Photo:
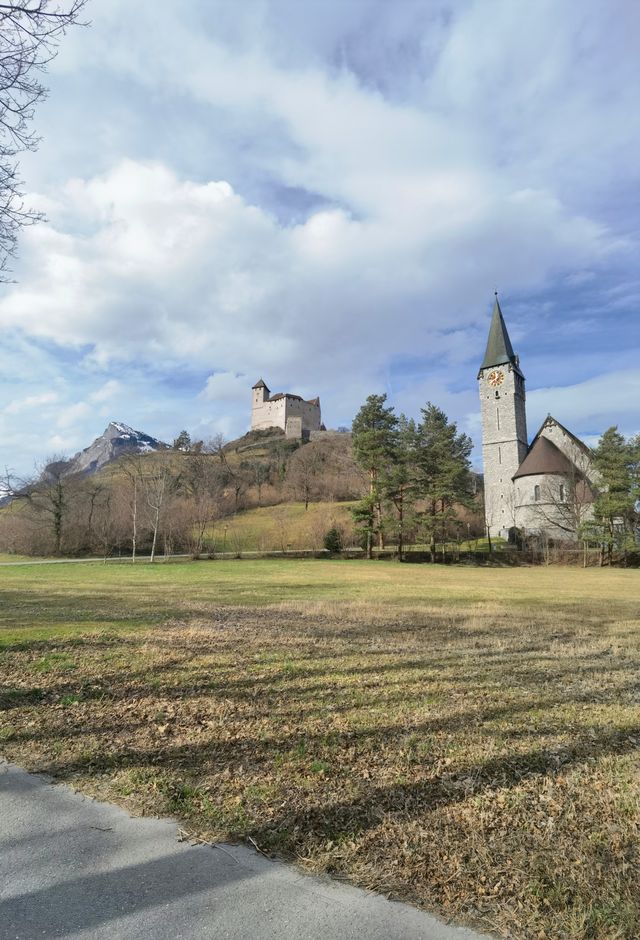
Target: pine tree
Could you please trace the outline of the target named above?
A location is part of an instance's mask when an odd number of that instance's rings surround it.
[[[398,429],[392,458],[383,475],[381,483],[385,501],[391,506],[394,516],[394,527],[397,534],[397,548],[399,560],[403,561],[406,529],[411,517],[415,499],[415,481],[414,464],[416,441],[416,427],[413,419],[408,419],[401,414],[398,421]]]
[[[416,430],[415,456],[416,496],[427,503],[421,517],[423,526],[429,540],[431,560],[435,561],[436,537],[446,538],[447,523],[456,518],[456,505],[469,505],[472,500],[472,480],[470,470],[471,439],[465,433],[458,433],[456,424],[449,421],[444,412],[433,404],[427,403],[426,407],[421,409],[422,419]]]
[[[615,425],[603,434],[594,453],[594,466],[598,472],[599,493],[594,502],[594,515],[601,542],[601,565],[606,555],[610,565],[613,559],[614,546],[618,545],[625,550],[637,525],[637,512],[636,507],[640,492],[638,476],[638,443],[636,439],[627,442]]]
[[[353,510],[357,525],[365,532],[367,557],[372,558],[372,541],[377,532],[380,548],[384,547],[382,520],[382,483],[385,473],[393,462],[397,444],[398,419],[393,408],[385,406],[387,395],[370,395],[360,409],[352,424],[353,448],[356,461],[369,477],[369,495]]]

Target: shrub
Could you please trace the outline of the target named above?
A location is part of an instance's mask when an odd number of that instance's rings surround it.
[[[343,548],[343,540],[341,531],[336,526],[332,526],[327,532],[324,537],[324,547],[330,554],[339,554]]]

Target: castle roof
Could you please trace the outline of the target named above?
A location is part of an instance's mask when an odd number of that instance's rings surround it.
[[[270,396],[269,401],[276,401],[281,400],[286,398],[292,400],[305,402],[305,400],[300,396],[290,393],[278,393]],[[320,402],[319,396],[315,398],[310,400],[306,400],[306,403],[319,406]]]
[[[513,350],[501,309],[496,295],[488,339],[484,357],[480,370],[494,366],[510,363],[519,371],[519,361]]]
[[[261,388],[268,388],[268,387],[261,377],[252,388],[254,389]]]

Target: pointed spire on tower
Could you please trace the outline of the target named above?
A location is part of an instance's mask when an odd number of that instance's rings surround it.
[[[489,334],[485,354],[480,369],[484,369],[497,365],[510,363],[518,367],[518,358],[514,353],[499,303],[497,291],[495,291],[495,300]]]

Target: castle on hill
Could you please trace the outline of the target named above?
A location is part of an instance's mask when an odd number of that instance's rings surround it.
[[[259,379],[252,389],[251,431],[276,427],[284,430],[287,436],[300,439],[311,432],[323,430],[319,397],[307,401],[297,395],[288,393],[272,394],[263,380]]]
[[[496,294],[486,351],[478,375],[481,404],[486,529],[489,535],[507,538],[517,529],[524,534],[542,534],[555,539],[576,538],[580,525],[592,517],[595,484],[591,450],[550,414],[529,445],[527,435],[525,380],[518,357],[514,352]]]

